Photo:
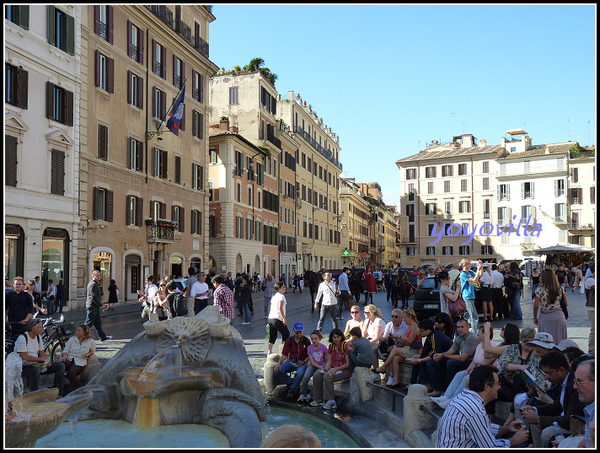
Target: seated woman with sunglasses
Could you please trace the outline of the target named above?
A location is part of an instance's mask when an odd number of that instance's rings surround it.
[[[350,310],[351,315],[351,319],[347,321],[346,326],[344,332],[344,337],[347,342],[349,342],[349,347],[351,344],[351,339],[350,330],[355,327],[360,328],[362,333],[362,329],[364,321],[361,317],[361,308],[357,305],[353,305]]]
[[[403,322],[407,324],[408,328],[405,336],[401,337],[397,344],[391,351],[386,361],[381,367],[374,369],[374,373],[384,373],[388,366],[392,364],[392,372],[397,382],[399,380],[399,365],[415,355],[420,353],[422,346],[422,339],[419,333],[419,327],[416,322],[416,314],[411,308],[403,312],[402,318]],[[398,382],[391,384],[396,386]]]

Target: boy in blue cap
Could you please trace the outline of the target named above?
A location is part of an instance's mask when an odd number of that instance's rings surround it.
[[[298,322],[293,325],[294,335],[286,340],[279,360],[274,369],[275,374],[281,381],[289,386],[287,400],[296,400],[300,394],[300,385],[309,361],[307,349],[311,343],[309,339],[303,335],[304,329],[302,323]],[[293,380],[288,374],[295,371]]]

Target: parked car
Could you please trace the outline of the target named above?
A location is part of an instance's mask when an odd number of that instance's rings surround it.
[[[439,283],[435,277],[426,277],[416,291],[414,296],[413,307],[418,321],[435,316],[435,315],[441,311],[440,302]]]

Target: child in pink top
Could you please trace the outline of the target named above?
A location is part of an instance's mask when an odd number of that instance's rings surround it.
[[[311,344],[307,350],[310,364],[308,365],[302,380],[300,390],[301,394],[297,401],[302,402],[310,402],[310,396],[308,393],[308,384],[310,379],[317,370],[323,370],[327,364],[326,356],[328,352],[328,348],[320,342],[322,338],[322,333],[318,330],[314,330],[310,336]]]

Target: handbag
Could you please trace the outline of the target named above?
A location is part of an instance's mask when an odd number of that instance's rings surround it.
[[[457,316],[466,312],[467,310],[466,304],[462,296],[459,296],[456,301],[451,301],[445,296],[448,307],[449,313],[452,316]]]
[[[567,306],[565,303],[564,298],[565,300],[565,295],[561,287],[561,294],[560,305],[563,312],[566,320],[567,320],[569,315],[568,312]]]

